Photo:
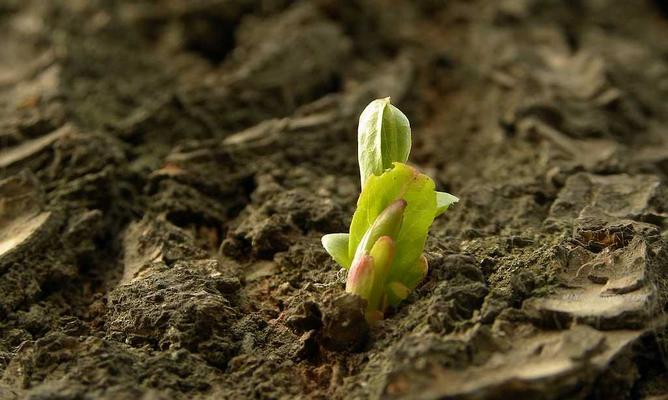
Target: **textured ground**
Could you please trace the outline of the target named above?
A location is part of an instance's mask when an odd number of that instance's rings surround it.
[[[418,1],[146,0],[1,0],[0,5],[0,399],[295,399],[506,399],[658,399],[668,395],[668,315],[668,17],[668,7],[658,1],[572,0]],[[357,117],[371,99],[390,96],[412,121],[414,141],[413,162],[436,179],[438,188],[460,196],[461,202],[436,221],[427,244],[430,275],[403,305],[370,331],[359,317],[356,299],[343,295],[342,275],[318,243],[322,234],[346,230],[359,192],[355,148]]]

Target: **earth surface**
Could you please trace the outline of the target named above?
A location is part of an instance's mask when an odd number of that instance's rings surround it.
[[[284,0],[0,0],[0,399],[668,399],[668,184],[668,7],[664,1],[505,0],[499,1],[415,0],[288,1]],[[347,231],[360,189],[356,153],[357,119],[369,100],[388,96],[409,117],[413,130],[412,163],[436,180],[437,188],[457,195],[462,200],[434,222],[425,251],[430,265],[429,275],[401,306],[372,328],[361,317],[359,299],[343,293],[345,276],[319,244],[322,234]]]

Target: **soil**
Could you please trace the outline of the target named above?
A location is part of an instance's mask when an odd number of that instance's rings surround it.
[[[499,1],[389,0],[314,1],[260,0],[53,0],[3,0],[0,11],[0,399],[43,399],[665,399],[668,394],[668,40],[668,8],[664,1],[506,0]],[[319,245],[322,234],[346,231],[360,190],[355,150],[357,117],[369,100],[388,96],[411,119],[414,140],[413,163],[462,200],[434,223],[426,246],[430,274],[405,302],[372,328],[365,323],[358,298],[343,293],[344,275]]]

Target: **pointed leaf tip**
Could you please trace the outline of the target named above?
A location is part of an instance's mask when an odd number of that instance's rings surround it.
[[[395,241],[389,236],[381,236],[374,244],[371,249],[370,254],[374,259],[377,267],[381,265],[387,265],[388,270],[394,256],[395,248]]]
[[[387,236],[394,239],[398,236],[403,220],[404,212],[407,206],[407,202],[403,199],[397,199],[388,205],[376,218],[373,223],[368,229],[360,241],[356,249],[352,249],[352,244],[349,243],[349,252],[355,250],[353,260],[358,258],[362,254],[371,250],[371,248],[381,236]]]
[[[351,261],[348,254],[349,238],[349,234],[345,233],[337,233],[333,234],[328,234],[323,236],[321,240],[322,245],[331,257],[342,267],[346,269],[350,268]]]
[[[436,192],[436,196],[437,206],[436,216],[443,214],[449,207],[451,205],[458,202],[459,198],[455,196],[445,192]]]
[[[406,116],[397,108],[390,103],[390,97],[373,100],[364,110],[360,116],[358,128],[358,156],[361,182],[363,187],[368,177],[381,174],[385,170],[391,167],[393,162],[407,162],[411,147],[411,135],[410,124]]]
[[[395,306],[399,304],[399,303],[407,298],[410,292],[409,288],[399,282],[392,282],[387,285],[387,298],[389,305]]]
[[[355,294],[367,300],[367,302],[373,288],[374,276],[374,262],[373,257],[368,254],[364,254],[353,263],[348,273],[345,290],[350,293]]]
[[[412,291],[426,276],[428,272],[428,262],[424,254],[422,254],[411,268],[408,269],[404,275],[401,280],[404,285]]]

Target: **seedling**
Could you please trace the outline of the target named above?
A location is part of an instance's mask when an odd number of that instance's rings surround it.
[[[348,271],[345,291],[358,295],[367,301],[366,319],[371,322],[381,319],[389,306],[398,306],[428,273],[428,266],[423,251],[429,228],[435,218],[447,210],[450,205],[458,201],[458,197],[442,192],[436,192],[433,180],[416,169],[406,164],[411,148],[411,132],[409,122],[405,115],[386,98],[372,101],[361,114],[358,129],[358,156],[362,188],[348,233],[327,234],[322,239],[323,246],[336,262]]]

